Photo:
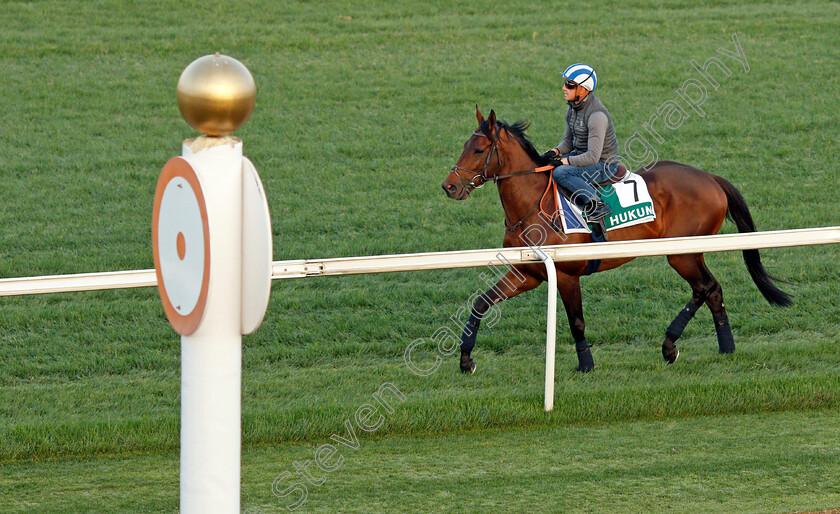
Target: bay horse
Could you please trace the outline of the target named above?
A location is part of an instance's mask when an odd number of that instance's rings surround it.
[[[549,185],[549,173],[539,173],[540,154],[526,136],[527,122],[520,122],[510,125],[498,120],[493,110],[485,121],[477,106],[478,128],[465,143],[463,152],[441,185],[450,199],[465,200],[472,191],[488,182],[496,182],[506,221],[503,247],[538,247],[544,245],[583,243],[590,241],[590,234],[567,234],[551,229],[552,224],[542,212],[541,200]],[[752,232],[756,230],[748,207],[741,193],[726,179],[687,165],[669,161],[658,161],[637,172],[645,180],[654,205],[655,221],[609,231],[609,239],[613,241],[717,234],[727,216],[734,222],[739,232]],[[676,342],[697,310],[705,303],[712,312],[720,353],[735,352],[734,340],[724,305],[721,286],[706,266],[702,253],[667,256],[668,262],[691,287],[692,297],[666,329],[661,351],[666,362],[674,363],[679,355]],[[460,370],[465,373],[475,372],[475,361],[471,357],[481,319],[493,305],[535,288],[547,278],[545,265],[538,263],[513,265],[503,277],[475,301],[460,339]],[[588,261],[555,263],[558,290],[565,308],[578,356],[578,372],[588,372],[594,369],[594,361],[586,338],[579,278],[587,272]],[[790,296],[778,288],[764,268],[757,250],[744,250],[743,255],[748,271],[759,290],[770,304],[780,306],[791,305]],[[602,260],[597,272],[613,269],[634,258]]]

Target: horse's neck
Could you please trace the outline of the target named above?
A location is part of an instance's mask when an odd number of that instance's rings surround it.
[[[535,173],[499,180],[497,184],[501,203],[510,224],[515,224],[531,213],[536,213],[534,206],[541,198],[548,184],[548,176],[544,173]],[[521,155],[514,154],[506,160],[502,170],[501,175],[523,171],[537,167],[537,163],[530,159],[523,151]]]

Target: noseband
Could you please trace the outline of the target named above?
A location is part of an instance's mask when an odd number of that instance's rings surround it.
[[[527,170],[500,175],[487,176],[487,170],[495,152],[500,172],[502,168],[501,154],[498,149],[498,142],[491,139],[491,147],[481,172],[478,172],[455,165],[451,167],[450,171],[456,174],[464,187],[472,187],[472,189],[478,189],[488,182],[497,182],[509,178],[536,173],[540,173],[554,170],[553,166],[545,166],[534,168]],[[466,172],[472,174],[471,180],[467,183],[465,179],[458,173],[460,171]],[[473,135],[490,139],[486,134],[476,131]],[[476,178],[482,179],[481,184],[475,185]]]
[[[509,178],[536,173],[550,172],[555,168],[549,165],[503,175],[495,175],[488,177],[486,173],[495,152],[496,155],[500,173],[502,169],[501,155],[498,149],[498,142],[494,140],[487,135],[476,130],[472,135],[487,138],[491,140],[491,147],[484,164],[481,173],[455,165],[451,166],[451,171],[458,177],[461,182],[462,187],[466,188],[479,189],[488,182],[497,182]],[[521,226],[524,222],[534,211],[542,203],[542,199],[547,195],[552,185],[551,177],[549,177],[549,181],[543,194],[532,207],[529,212],[516,223],[510,223],[507,217],[507,212],[505,215],[505,224],[508,231],[512,231]],[[461,171],[469,173],[473,176],[468,183],[458,172]],[[477,185],[475,183],[478,178],[482,179],[481,184]]]
[[[491,147],[484,164],[481,173],[455,165],[452,166],[451,171],[455,173],[461,182],[463,186],[466,182],[466,187],[472,187],[472,189],[479,189],[488,182],[498,181],[501,178],[496,175],[489,177],[486,174],[487,170],[494,154],[496,155],[500,171],[502,167],[501,155],[498,149],[498,142],[489,138],[486,134],[476,131],[472,135],[487,138],[491,140]],[[471,179],[468,183],[458,172],[459,171],[470,173],[473,175]],[[475,182],[477,178],[483,179],[478,186]]]

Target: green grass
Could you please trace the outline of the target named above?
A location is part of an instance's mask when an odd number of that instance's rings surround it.
[[[312,472],[313,478],[326,480],[319,486],[308,485],[305,510],[337,512],[436,512],[548,510],[558,512],[642,511],[649,512],[770,512],[823,509],[840,503],[837,439],[840,435],[835,412],[817,410],[809,412],[755,414],[587,424],[545,428],[509,429],[360,439],[358,450],[342,449],[343,464],[333,473]],[[5,464],[0,484],[7,493],[0,501],[3,512],[84,510],[97,511],[176,511],[178,502],[177,485],[178,457],[174,452],[142,455],[107,455]],[[248,448],[243,452],[242,503],[247,512],[279,512],[298,498],[296,493],[283,498],[271,494],[273,479],[284,471],[294,472],[294,462],[311,461],[320,440],[311,442]],[[279,492],[296,482],[287,478]]]
[[[264,180],[272,215],[275,260],[498,247],[503,234],[503,214],[491,186],[458,203],[446,199],[439,186],[475,125],[474,104],[507,120],[531,119],[530,137],[541,151],[560,140],[563,110],[558,74],[569,62],[588,61],[599,71],[599,96],[611,110],[622,145],[694,73],[689,61],[718,56],[733,70],[707,98],[704,118],[693,114],[677,130],[659,129],[666,142],[655,147],[660,158],[682,161],[724,176],[744,192],[760,230],[837,225],[840,218],[836,117],[840,104],[838,4],[813,0],[783,6],[772,2],[592,2],[572,16],[552,2],[273,2],[4,2],[0,19],[0,106],[0,277],[152,268],[150,217],[157,174],[193,132],[178,115],[174,86],[185,65],[217,50],[244,61],[258,82],[257,107],[251,120],[237,133]],[[702,309],[683,336],[679,363],[666,367],[658,351],[665,328],[689,297],[688,288],[661,258],[646,258],[582,280],[588,339],[594,344],[595,373],[579,376],[567,327],[560,321],[555,412],[542,412],[545,314],[544,287],[501,305],[499,325],[483,328],[476,347],[477,375],[461,377],[454,357],[427,378],[409,373],[403,353],[415,338],[430,338],[483,283],[474,269],[275,282],[265,323],[243,342],[243,508],[283,509],[270,481],[330,439],[384,381],[397,385],[407,398],[309,501],[304,510],[467,510],[788,511],[838,507],[836,417],[840,408],[840,292],[837,245],[761,251],[765,265],[795,296],[795,306],[781,311],[764,303],[736,253],[707,255],[708,264],[722,284],[739,352],[720,357],[709,312]],[[167,323],[155,289],[0,298],[0,510],[176,510],[179,435],[179,341]],[[735,32],[750,63],[749,73],[715,50],[732,47]],[[418,362],[430,365],[432,354],[420,352]]]

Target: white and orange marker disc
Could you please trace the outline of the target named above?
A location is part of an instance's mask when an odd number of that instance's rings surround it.
[[[159,291],[167,318],[177,333],[189,336],[197,330],[202,320],[207,301],[210,275],[210,239],[207,209],[199,177],[187,160],[176,156],[168,161],[160,174],[155,192],[152,225],[153,253]]]
[[[270,216],[265,192],[257,170],[248,158],[243,157],[243,190],[242,239],[243,251],[242,274],[242,295],[241,316],[242,334],[251,334],[260,326],[266,313],[271,289],[273,244]]]

